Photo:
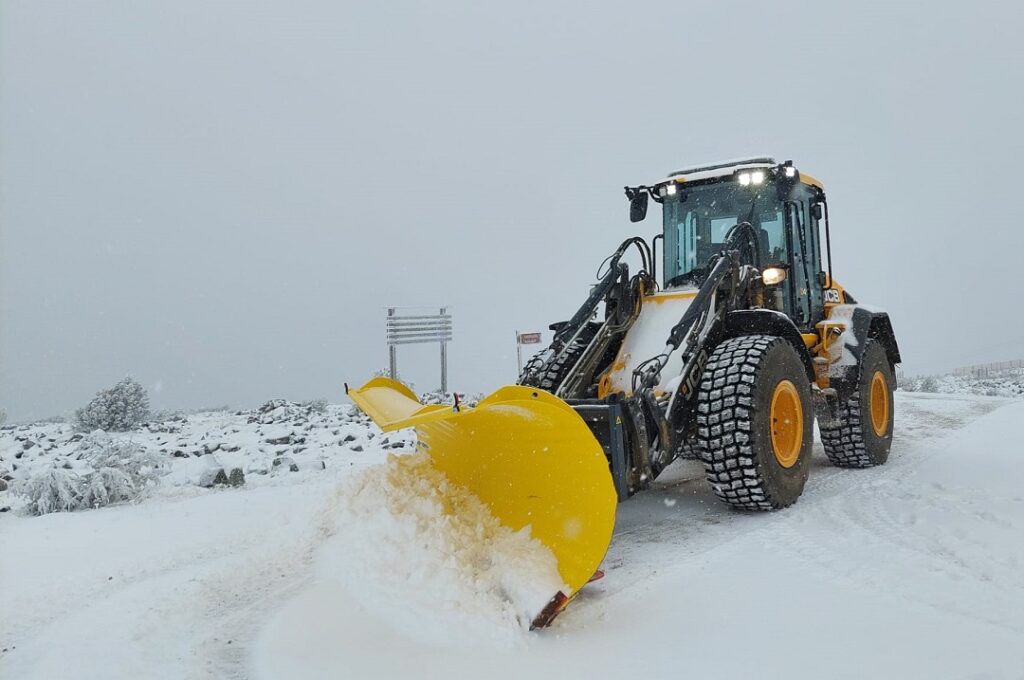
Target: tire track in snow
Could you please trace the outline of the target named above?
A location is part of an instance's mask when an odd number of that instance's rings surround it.
[[[892,545],[895,539],[881,541],[880,537],[890,535],[886,508],[876,508],[873,515],[866,511],[860,526],[856,517],[843,517],[843,503],[850,497],[874,498],[880,485],[895,488],[929,456],[928,442],[937,441],[976,419],[1005,404],[1008,400],[944,395],[935,398],[897,393],[897,424],[890,461],[882,467],[860,470],[834,468],[827,460],[816,435],[811,474],[801,500],[792,507],[777,513],[747,513],[734,510],[717,500],[704,478],[702,467],[695,461],[677,461],[650,489],[620,504],[615,534],[604,563],[606,578],[586,588],[558,622],[570,626],[578,625],[592,616],[599,616],[603,600],[624,592],[639,599],[656,587],[651,577],[661,570],[682,565],[699,570],[703,555],[757,531],[765,538],[766,549],[791,551],[824,570],[831,563],[821,564],[821,545],[839,540],[853,546],[856,539]],[[813,540],[807,538],[808,526],[826,526],[828,530]],[[835,570],[851,579],[859,578],[855,571],[835,564]],[[857,581],[871,586],[870,578]]]
[[[323,496],[310,487],[288,486],[245,491],[226,491],[190,499],[180,513],[171,511],[180,503],[155,500],[143,506],[119,506],[85,514],[53,517],[55,523],[88,521],[102,541],[97,549],[142,543],[140,554],[124,549],[111,556],[109,571],[91,564],[94,585],[78,592],[56,589],[35,620],[19,619],[19,633],[5,643],[17,648],[4,657],[4,669],[20,679],[64,677],[68,658],[76,658],[76,677],[162,677],[172,667],[176,677],[244,677],[249,644],[265,613],[305,581],[312,552],[323,539]],[[73,563],[74,544],[56,546],[54,558]],[[174,550],[166,551],[158,539],[161,533],[177,534],[167,540]],[[320,485],[325,495],[335,488],[334,482]],[[146,544],[147,536],[156,534],[157,541]]]
[[[1019,631],[1017,605],[1024,590],[1019,580],[1019,563],[1012,555],[1004,559],[992,554],[987,543],[956,527],[968,525],[978,532],[978,523],[1011,532],[1015,528],[983,508],[990,507],[991,497],[980,502],[961,493],[947,493],[941,484],[915,479],[931,457],[943,453],[945,439],[970,422],[1008,403],[1004,400],[952,400],[963,407],[959,413],[945,412],[950,400],[907,398],[900,401],[909,413],[908,427],[897,433],[889,465],[858,472],[866,478],[839,493],[816,501],[814,519],[799,515],[788,517],[776,527],[769,537],[773,546],[783,545],[813,567],[862,588],[901,598],[1011,631]],[[883,564],[858,559],[858,553],[890,556]],[[920,588],[923,578],[936,581],[932,588]]]

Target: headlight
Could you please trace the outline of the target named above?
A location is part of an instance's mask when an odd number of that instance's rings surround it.
[[[677,188],[675,182],[666,185],[666,194],[670,196],[676,194]]]
[[[766,286],[771,286],[776,285],[784,281],[786,277],[786,270],[778,267],[768,267],[762,271],[761,275],[763,282]]]
[[[741,186],[759,185],[763,184],[766,178],[766,173],[762,170],[755,170],[751,172],[740,173],[737,178]]]

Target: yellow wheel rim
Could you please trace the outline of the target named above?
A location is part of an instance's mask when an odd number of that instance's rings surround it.
[[[771,442],[776,460],[783,468],[791,468],[798,460],[802,447],[804,423],[802,406],[800,396],[795,386],[791,381],[783,380],[776,387],[772,396],[770,407]]]
[[[877,436],[883,436],[887,433],[889,418],[889,397],[887,383],[885,377],[881,371],[876,371],[872,376],[870,388],[870,413],[873,430]]]

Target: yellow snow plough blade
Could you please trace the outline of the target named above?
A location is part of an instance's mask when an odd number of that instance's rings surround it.
[[[348,395],[384,432],[415,426],[419,448],[428,452],[435,467],[451,481],[474,493],[500,522],[515,531],[530,525],[531,536],[550,548],[556,559],[561,577],[568,587],[551,616],[595,574],[611,540],[617,499],[607,461],[602,448],[582,418],[565,402],[544,391],[520,386],[504,386],[471,408],[421,404],[407,386],[387,378],[375,378],[359,389],[349,390]]]

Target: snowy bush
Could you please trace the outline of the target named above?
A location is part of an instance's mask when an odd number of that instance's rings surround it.
[[[54,512],[69,511],[80,508],[83,496],[83,481],[81,477],[72,471],[61,468],[53,468],[36,474],[27,481],[22,492],[27,498],[27,509],[30,514],[41,515]]]
[[[913,376],[902,379],[899,384],[899,388],[905,391],[913,392],[936,393],[942,391],[939,379],[935,376]]]
[[[76,411],[76,423],[80,429],[87,430],[126,431],[134,429],[150,416],[148,395],[142,385],[127,376],[111,388],[100,391],[87,406]]]
[[[306,409],[311,413],[322,414],[326,413],[328,404],[326,399],[322,398],[301,402],[300,406],[305,409]]]
[[[98,430],[86,436],[75,450],[74,457],[87,463],[92,471],[83,476],[65,468],[52,468],[36,473],[19,490],[27,499],[27,509],[30,514],[39,515],[55,512],[97,508],[116,503],[136,500],[148,488],[154,485],[162,471],[161,460],[141,446],[132,442],[115,440],[104,432]]]
[[[434,390],[420,395],[419,399],[422,404],[445,404],[450,405],[454,404],[454,397],[453,393],[445,393],[438,390]],[[475,407],[485,396],[481,393],[467,394],[463,393],[459,393],[459,400],[461,405],[469,407]]]
[[[311,413],[308,408],[297,403],[282,399],[273,399],[260,406],[248,420],[249,423],[272,424],[296,421],[305,422]]]
[[[135,442],[116,439],[102,431],[94,431],[84,438],[74,452],[76,457],[87,462],[95,470],[113,469],[122,472],[136,488],[141,489],[157,479],[162,472],[162,459]],[[106,479],[113,479],[108,473]]]
[[[897,389],[904,391],[913,392],[919,391],[920,377],[911,377],[901,376],[898,380]]]
[[[104,467],[97,470],[83,480],[83,490],[79,507],[83,509],[88,508],[97,508],[119,502],[134,500],[138,493],[138,488],[129,475],[121,469],[108,467]]]
[[[271,424],[284,423],[307,423],[315,416],[322,416],[328,412],[328,402],[324,399],[311,400],[299,403],[281,399],[275,399],[262,404],[248,419],[249,423]]]

